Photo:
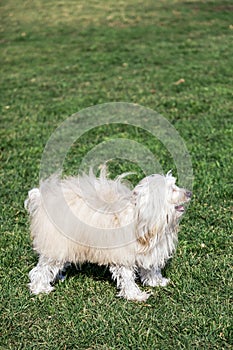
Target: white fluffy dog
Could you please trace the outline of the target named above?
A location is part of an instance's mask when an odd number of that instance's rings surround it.
[[[184,204],[190,200],[192,193],[175,185],[175,179],[170,172],[165,176],[155,174],[144,178],[132,191],[122,179],[125,175],[120,176],[114,180],[107,178],[105,166],[97,179],[92,172],[86,175],[62,179],[57,176],[53,176],[46,180],[41,182],[40,187],[29,191],[25,206],[30,215],[31,223],[31,232],[34,248],[39,255],[39,263],[29,272],[30,282],[30,289],[33,294],[48,293],[53,290],[52,284],[57,280],[67,263],[81,264],[87,262],[96,263],[100,265],[108,265],[119,290],[118,295],[129,300],[146,301],[150,294],[140,290],[135,282],[136,272],[139,276],[143,285],[152,286],[166,286],[170,280],[162,277],[161,270],[176,248],[179,219],[184,212]]]

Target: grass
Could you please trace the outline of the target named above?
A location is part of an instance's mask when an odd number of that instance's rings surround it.
[[[233,83],[232,20],[233,7],[230,1],[188,1],[170,0],[155,2],[151,0],[139,1],[71,1],[36,1],[2,0],[1,7],[0,43],[1,47],[1,131],[1,167],[0,171],[1,199],[1,284],[0,288],[1,308],[1,349],[96,349],[100,350],[131,349],[229,349],[233,346],[231,303],[232,299],[232,87]],[[147,304],[132,303],[116,298],[116,289],[106,268],[87,265],[79,272],[71,269],[65,282],[57,285],[54,294],[31,297],[27,288],[29,270],[35,265],[37,259],[31,248],[28,221],[23,205],[27,191],[38,183],[41,157],[48,138],[59,124],[72,114],[91,105],[116,101],[137,103],[157,111],[169,120],[184,140],[192,158],[194,175],[194,198],[182,222],[178,250],[164,273],[173,281],[168,287],[155,289]],[[133,129],[101,127],[82,138],[67,156],[64,168],[66,172],[75,172],[86,152],[101,141],[123,136],[143,142],[158,158],[165,172],[172,167],[172,160],[160,144],[149,135]],[[131,163],[114,161],[110,167],[113,175],[133,167]],[[139,171],[132,181],[138,181],[141,176]],[[183,78],[183,83],[173,84]]]

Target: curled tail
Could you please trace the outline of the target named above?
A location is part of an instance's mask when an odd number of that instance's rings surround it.
[[[39,206],[40,202],[40,192],[38,188],[34,188],[28,192],[28,197],[24,202],[24,206],[26,210],[27,210],[30,215],[34,215],[33,214]]]

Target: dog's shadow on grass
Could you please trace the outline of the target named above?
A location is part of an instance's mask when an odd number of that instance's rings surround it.
[[[91,263],[86,263],[80,266],[76,266],[75,264],[70,264],[72,265],[68,266],[64,274],[64,277],[69,280],[69,279],[73,277],[78,278],[80,275],[83,279],[84,277],[91,278],[95,281],[106,281],[115,286],[115,282],[113,280],[108,266],[101,266]],[[172,262],[173,261],[169,260],[166,265],[164,269],[162,271],[163,276],[166,277],[167,273],[167,272],[171,267]],[[140,283],[140,279],[138,274],[136,274],[136,282]]]
[[[65,278],[68,280],[73,277],[78,278],[78,276],[91,278],[96,281],[107,281],[111,284],[113,284],[114,283],[111,277],[111,274],[108,267],[106,266],[101,266],[94,264],[90,263],[86,263],[79,266],[75,266],[77,265],[72,264],[68,267],[67,268],[65,272]]]

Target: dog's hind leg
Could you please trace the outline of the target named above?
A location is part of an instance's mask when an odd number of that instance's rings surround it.
[[[63,270],[64,264],[63,262],[56,261],[51,259],[44,256],[40,256],[37,266],[30,271],[29,276],[30,280],[29,287],[32,294],[47,293],[51,292],[54,288],[51,284],[55,282],[59,277],[59,273]]]
[[[133,269],[131,268],[126,267],[122,266],[110,266],[110,271],[112,274],[113,279],[117,281],[117,288],[121,290],[118,294],[119,297],[123,297],[129,300],[142,301],[146,301],[150,295],[149,293],[143,292],[138,287],[135,282],[135,274]]]
[[[141,281],[143,285],[155,287],[158,286],[163,286],[163,287],[168,285],[170,281],[169,279],[163,277],[161,273],[161,269],[159,268],[153,268],[149,270],[148,269],[140,268],[139,271]]]

